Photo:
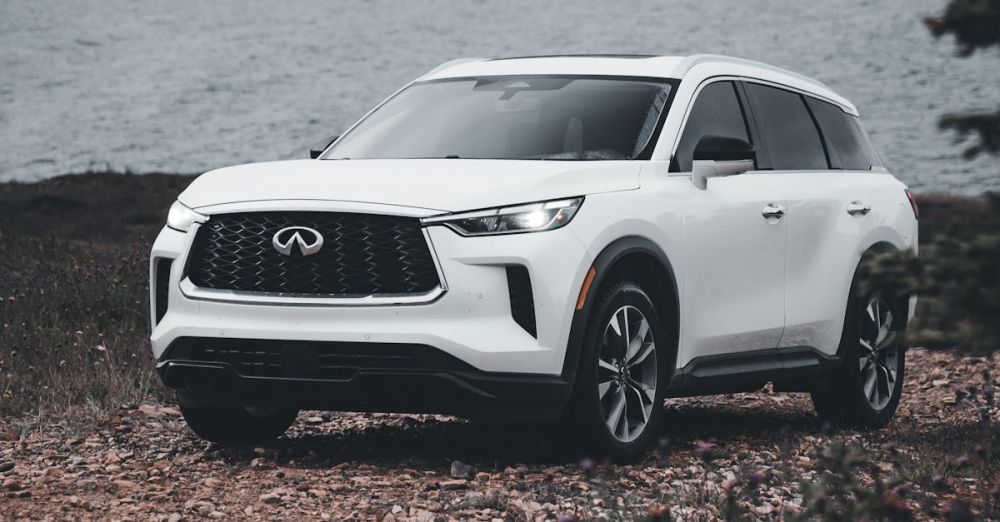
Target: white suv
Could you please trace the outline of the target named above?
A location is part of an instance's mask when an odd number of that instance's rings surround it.
[[[152,346],[161,379],[177,392],[186,422],[204,439],[246,443],[279,436],[300,409],[451,413],[459,416],[573,421],[604,451],[621,460],[635,457],[655,436],[665,397],[755,390],[772,381],[777,391],[811,391],[819,415],[832,421],[862,426],[884,426],[896,409],[902,386],[905,353],[895,340],[912,315],[915,299],[889,299],[859,283],[861,260],[879,250],[917,250],[916,205],[903,184],[887,172],[861,126],[854,105],[819,82],[767,65],[721,56],[655,56],[590,55],[457,60],[438,67],[392,95],[341,136],[322,141],[309,159],[227,167],[201,175],[180,195],[151,251]]]

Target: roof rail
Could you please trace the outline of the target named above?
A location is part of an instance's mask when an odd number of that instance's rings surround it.
[[[692,68],[697,65],[705,63],[721,63],[751,65],[757,67],[764,68],[790,76],[806,82],[811,83],[829,90],[828,86],[815,79],[783,68],[760,62],[746,59],[714,54],[696,54],[688,56],[676,67],[675,71],[676,75],[680,78]]]
[[[514,56],[494,58],[488,61],[492,61],[547,58],[608,58],[631,59],[642,59],[659,57],[661,55],[643,54],[617,53],[580,53],[578,54],[557,54],[535,55]]]
[[[448,61],[437,66],[420,77],[422,78],[430,76],[442,70],[458,65],[466,63],[482,61],[487,61],[487,58],[477,57],[468,57],[464,58],[459,58]]]

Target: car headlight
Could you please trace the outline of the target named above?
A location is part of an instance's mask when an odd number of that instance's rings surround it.
[[[445,225],[464,236],[478,236],[533,232],[557,229],[569,223],[582,204],[584,198],[580,197],[506,207],[425,218],[421,221],[426,225]]]
[[[198,213],[176,200],[171,206],[168,213],[167,222],[167,226],[173,229],[183,232],[187,232],[194,223],[203,223],[207,221],[208,217]]]

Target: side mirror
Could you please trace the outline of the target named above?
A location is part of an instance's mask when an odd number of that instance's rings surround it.
[[[310,159],[315,159],[319,157],[325,149],[329,147],[331,144],[339,138],[339,136],[330,136],[316,143],[311,147],[310,154]]]
[[[753,146],[745,140],[734,138],[708,135],[701,138],[693,151],[692,172],[692,183],[698,188],[702,190],[706,189],[708,178],[736,175],[753,169],[755,164],[756,156]]]

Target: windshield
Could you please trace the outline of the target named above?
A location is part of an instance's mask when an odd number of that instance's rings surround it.
[[[660,115],[666,111],[672,84],[663,79],[563,76],[504,76],[496,77],[461,78],[415,83],[389,100],[338,141],[322,158],[330,159],[474,158],[479,159],[579,160],[627,160],[647,157],[659,131]]]

